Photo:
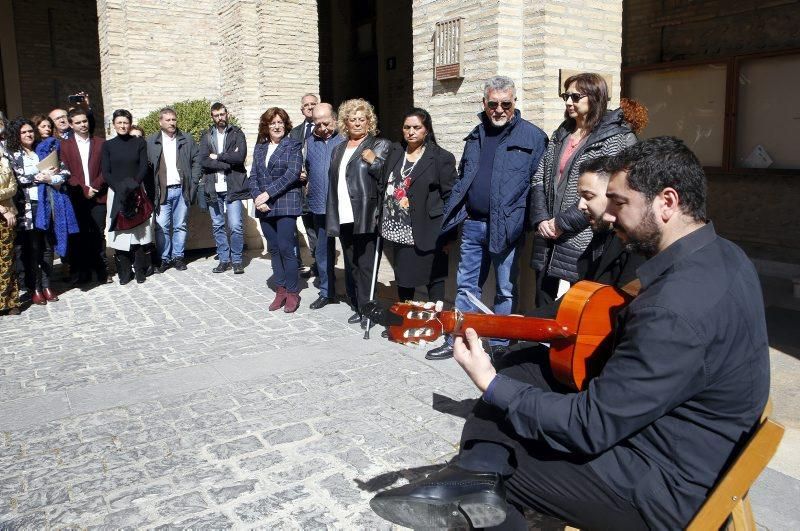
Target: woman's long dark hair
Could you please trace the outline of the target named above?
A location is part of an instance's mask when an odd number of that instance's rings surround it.
[[[37,114],[30,118],[34,126],[34,130],[35,142],[37,143],[43,140],[39,132],[39,126],[42,122],[47,121],[50,123],[51,129],[51,136],[55,136],[56,131],[56,127],[53,121],[49,116],[42,114]]]
[[[425,142],[425,146],[430,143],[438,145],[434,132],[432,124],[432,119],[429,113],[425,109],[414,107],[405,113],[400,126],[404,125],[406,119],[410,117],[418,117],[427,131]],[[401,140],[401,144],[405,149],[407,143],[404,138]]]
[[[589,132],[593,131],[595,127],[599,124],[606,112],[609,98],[608,89],[607,85],[603,77],[595,73],[581,73],[569,77],[564,83],[564,90],[567,91],[571,84],[575,83],[577,91],[588,96],[589,102],[589,111],[586,121],[586,125]],[[565,119],[570,130],[574,130],[575,126],[575,120],[569,117],[569,113],[565,110]]]
[[[29,125],[34,131],[34,135],[36,135],[36,128],[32,122],[25,118],[18,118],[9,125],[6,137],[7,139],[7,151],[10,153],[14,153],[22,150],[22,147],[20,134],[21,128],[25,125]]]

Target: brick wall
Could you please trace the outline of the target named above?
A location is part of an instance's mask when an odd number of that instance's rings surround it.
[[[188,3],[181,0],[98,0],[97,4],[102,61],[101,72],[107,104],[106,118],[108,122],[114,109],[127,108],[134,115],[134,120],[175,101],[204,98],[219,99],[220,91],[219,27],[215,2],[198,2]]]
[[[693,1],[625,0],[623,40],[623,65],[632,67],[671,61],[712,59],[723,56],[740,55],[795,48],[800,48],[800,2],[792,0],[726,2],[719,0]],[[742,245],[751,257],[788,262],[800,262],[800,234],[794,214],[798,177],[776,173],[757,175],[732,174],[723,172],[708,174],[708,213],[720,233]],[[754,205],[753,197],[759,197]]]
[[[93,3],[72,1],[50,2],[43,0],[14,0],[12,4],[19,62],[19,80],[21,88],[23,116],[29,117],[37,113],[49,113],[52,108],[68,106],[67,96],[83,90],[90,93],[100,126],[97,133],[102,133],[103,102],[99,75],[100,59],[98,51],[97,14]]]
[[[622,0],[505,0],[501,2],[482,2],[475,0],[415,0],[413,4],[414,102],[431,113],[438,141],[459,158],[463,149],[463,139],[478,121],[477,113],[481,111],[483,81],[495,74],[509,75],[517,85],[518,106],[523,117],[540,126],[549,135],[563,119],[564,103],[558,97],[559,69],[595,71],[610,75],[612,79],[612,106],[618,103],[622,12]],[[433,35],[435,22],[456,16],[463,16],[465,76],[463,80],[435,81],[433,73]],[[531,254],[530,239],[519,249],[519,311],[532,307],[534,289],[534,275],[528,264]],[[453,296],[458,253],[450,253],[451,280],[448,285],[448,299]],[[483,295],[484,302],[491,302],[493,292],[491,279]]]

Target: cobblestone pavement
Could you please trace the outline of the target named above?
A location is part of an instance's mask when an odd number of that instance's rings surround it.
[[[389,527],[369,510],[367,502],[377,489],[414,477],[453,455],[463,418],[476,392],[461,373],[421,362],[423,350],[393,345],[376,334],[366,342],[359,327],[343,324],[350,312],[345,303],[310,312],[307,305],[316,298],[316,289],[304,289],[301,309],[293,315],[265,311],[273,293],[263,285],[269,271],[267,259],[253,258],[244,275],[211,274],[212,260],[192,261],[187,272],[168,271],[140,285],[104,285],[85,292],[75,289],[63,294],[59,302],[29,309],[18,318],[0,318],[0,527],[24,528],[108,526],[310,529],[331,527],[377,529]]]
[[[244,275],[212,274],[213,260],[201,258],[189,264],[188,272],[169,271],[140,285],[103,285],[84,292],[75,288],[63,294],[59,302],[29,309],[18,318],[0,318],[0,529],[103,527],[171,528],[388,529],[370,510],[367,502],[377,490],[415,478],[438,467],[455,452],[463,417],[478,394],[454,362],[425,362],[422,348],[395,346],[378,336],[364,342],[360,328],[345,324],[350,309],[343,303],[312,312],[307,305],[317,297],[315,288],[304,289],[300,311],[291,315],[265,310],[273,294],[263,284],[270,271],[266,259],[253,257]]]

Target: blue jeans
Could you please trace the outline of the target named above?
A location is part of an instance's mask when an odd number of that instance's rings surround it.
[[[217,193],[216,202],[209,203],[209,212],[212,223],[212,230],[220,263],[241,263],[244,242],[243,219],[242,214],[243,210],[242,201],[236,200],[228,204],[225,193]]]
[[[488,251],[489,241],[489,228],[486,222],[467,219],[463,223],[459,265],[457,272],[457,291],[455,299],[455,307],[462,312],[480,312],[467,297],[466,292],[471,292],[477,299],[481,299],[482,287],[486,281],[490,264],[494,266],[496,281],[496,291],[493,311],[497,314],[507,315],[511,313],[513,301],[513,279],[517,277],[516,245],[497,254]],[[489,344],[499,346],[508,345],[508,340],[492,339]],[[448,343],[452,344],[452,338],[448,336]]]
[[[167,187],[167,195],[166,202],[160,205],[160,210],[156,217],[156,238],[157,248],[163,262],[168,262],[175,259],[183,259],[187,232],[188,205],[184,200],[181,186]]]
[[[316,245],[314,251],[314,258],[317,265],[320,292],[319,293],[320,297],[332,298],[336,297],[334,268],[335,264],[335,243],[334,238],[328,237],[325,228],[326,215],[313,214],[313,220],[311,229],[316,235]]]
[[[284,287],[289,293],[299,293],[298,283],[299,279],[299,261],[295,253],[296,231],[296,216],[282,216],[278,217],[261,218],[261,227],[268,242],[273,272],[273,282],[278,287]]]

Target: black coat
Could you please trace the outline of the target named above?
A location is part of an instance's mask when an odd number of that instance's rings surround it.
[[[643,256],[626,251],[624,243],[611,230],[599,233],[594,233],[592,240],[577,262],[578,275],[580,280],[588,280],[620,288],[637,278],[637,268],[647,261]],[[529,313],[528,316],[555,318],[562,299],[558,299],[551,304],[536,309]]]
[[[411,184],[408,190],[409,210],[412,222],[412,231],[415,247],[424,252],[428,252],[434,250],[440,237],[444,207],[457,177],[457,173],[454,155],[434,143],[428,143],[422,156],[417,163],[411,175]],[[400,169],[404,160],[405,148],[399,143],[393,143],[384,163],[380,185],[382,199],[391,173]]]
[[[115,231],[118,214],[127,211],[129,217],[134,216],[130,209],[136,206],[134,192],[140,188],[148,174],[147,146],[144,139],[125,135],[119,135],[102,144],[101,157],[102,171],[105,181],[114,192],[113,203],[108,205],[110,222],[109,231]]]
[[[245,200],[250,198],[250,192],[247,180],[247,173],[244,163],[247,153],[247,146],[245,136],[240,128],[229,125],[226,129],[226,133],[223,152],[218,153],[212,126],[201,138],[199,146],[199,156],[202,169],[202,181],[206,200],[215,203],[216,199],[215,185],[217,172],[224,172],[227,186],[226,202],[230,203],[237,200]],[[212,153],[218,154],[216,160],[209,158]]]
[[[377,231],[379,207],[381,199],[379,181],[383,164],[390,147],[390,141],[369,134],[354,152],[347,165],[346,176],[348,190],[354,216],[353,234],[371,234]],[[348,142],[343,142],[333,149],[329,173],[329,184],[326,213],[326,231],[329,236],[336,237],[340,236],[340,228],[338,208],[338,189],[339,167]],[[361,157],[364,150],[370,148],[377,157],[371,165],[366,162]]]

